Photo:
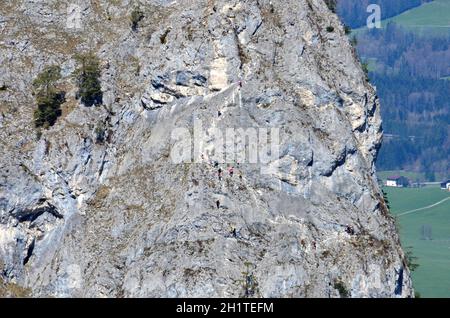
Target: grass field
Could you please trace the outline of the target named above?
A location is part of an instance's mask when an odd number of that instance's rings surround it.
[[[450,197],[450,193],[440,189],[439,187],[428,187],[416,189],[410,188],[386,188],[383,189],[387,193],[390,203],[391,213],[397,217],[400,230],[400,236],[404,250],[411,250],[413,255],[418,258],[414,261],[420,266],[412,273],[415,290],[420,293],[422,297],[450,297],[450,199],[434,207],[406,214],[401,214],[411,210],[424,207]],[[427,225],[431,227],[432,231],[432,240],[422,240],[421,229],[423,225]]]
[[[450,33],[450,0],[434,0],[434,1],[406,11],[399,15],[382,21],[383,28],[388,22],[392,21],[407,28],[411,29],[421,34],[433,34],[437,35],[448,34]],[[354,31],[358,32],[367,28],[363,27]]]

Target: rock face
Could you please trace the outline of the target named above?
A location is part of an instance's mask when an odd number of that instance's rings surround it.
[[[27,290],[34,296],[96,297],[413,297],[410,275],[395,227],[376,182],[374,163],[382,136],[378,101],[374,89],[369,84],[337,17],[331,13],[322,0],[250,1],[193,0],[189,1],[140,1],[144,17],[133,32],[129,16],[136,3],[129,1],[79,1],[69,6],[65,1],[17,0],[0,5],[0,148],[0,280]],[[63,77],[58,85],[67,92],[61,118],[37,139],[32,117],[35,107],[31,83],[44,66],[60,64]],[[216,132],[231,128],[246,132],[268,130],[275,148],[266,161],[216,162],[211,151],[218,150]],[[84,107],[76,98],[76,84],[71,75],[75,67],[74,54],[93,50],[102,62],[103,106]],[[186,139],[192,132],[195,162],[177,162],[178,132]],[[195,124],[202,124],[202,139],[194,136]],[[104,138],[96,139],[97,127],[102,127]],[[227,169],[234,166],[233,176]]]

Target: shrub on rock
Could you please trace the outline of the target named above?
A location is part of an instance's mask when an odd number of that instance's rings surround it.
[[[131,26],[133,31],[137,31],[138,25],[140,21],[144,18],[144,13],[138,8],[136,8],[132,11],[130,19],[131,21]]]
[[[35,127],[44,127],[46,128],[53,125],[61,114],[61,105],[65,99],[65,93],[57,90],[56,85],[57,81],[61,78],[60,70],[60,66],[49,66],[44,69],[36,78],[33,82],[33,91],[38,107],[34,113]]]
[[[78,64],[78,68],[74,72],[78,87],[77,98],[80,98],[82,103],[86,106],[100,105],[103,101],[103,95],[101,89],[100,78],[101,74],[100,69],[100,64],[99,60],[96,55],[90,53],[78,55],[75,58]]]

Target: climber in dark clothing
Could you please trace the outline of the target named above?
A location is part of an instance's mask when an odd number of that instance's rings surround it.
[[[218,116],[219,118],[222,114],[220,110],[218,112]]]
[[[218,200],[217,199],[216,204],[216,205],[219,210],[220,206],[220,201]]]
[[[221,182],[222,179],[222,170],[220,167],[218,170],[218,177]]]
[[[231,233],[234,238],[238,237],[237,236],[237,233],[236,228],[233,227]]]
[[[346,225],[345,231],[350,235],[354,235],[355,233],[354,229],[350,225]]]

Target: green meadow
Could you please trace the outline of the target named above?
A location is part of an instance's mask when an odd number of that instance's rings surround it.
[[[420,266],[412,273],[414,286],[415,290],[423,297],[450,297],[450,199],[430,208],[416,211],[408,212],[409,211],[429,206],[450,197],[450,193],[443,190],[436,186],[432,187],[418,188],[393,188],[385,187],[384,190],[387,194],[390,205],[391,212],[396,218],[398,223],[402,245],[405,251],[412,251],[413,256],[418,258],[412,261]],[[423,225],[431,229],[431,239],[424,239],[422,232]]]

